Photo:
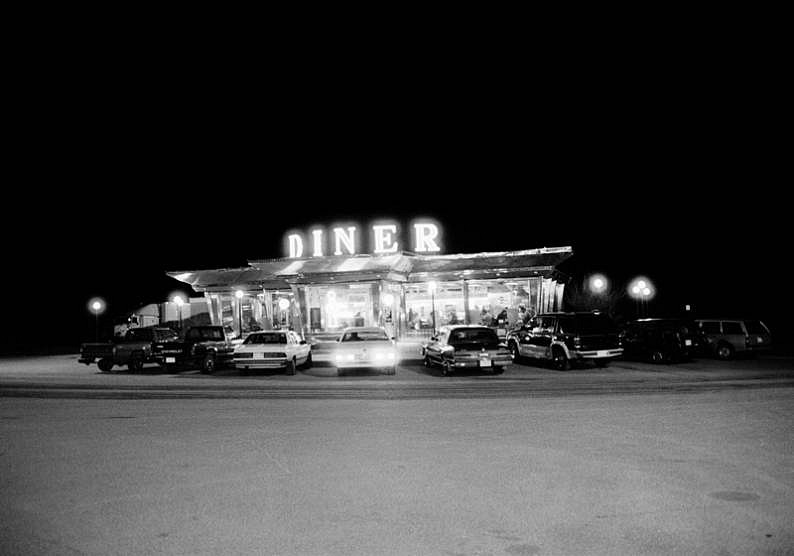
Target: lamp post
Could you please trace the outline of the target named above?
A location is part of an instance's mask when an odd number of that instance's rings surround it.
[[[173,303],[177,306],[178,312],[179,330],[182,331],[182,305],[184,304],[184,300],[181,295],[177,295],[172,298]]]
[[[431,294],[431,311],[433,330],[433,336],[436,336],[436,316],[434,298],[434,293],[438,284],[434,281],[430,281],[428,284],[428,288]]]
[[[629,286],[629,294],[634,299],[637,304],[638,308],[637,312],[639,316],[647,316],[647,302],[655,296],[655,289],[650,280],[646,278],[638,277],[631,282]]]
[[[94,313],[95,317],[95,341],[98,342],[98,317],[105,309],[106,305],[103,299],[99,298],[94,298],[89,301],[89,309]]]
[[[287,298],[281,297],[278,301],[278,306],[281,312],[287,312],[290,306],[290,302]],[[287,315],[287,326],[289,327],[290,318],[288,313]],[[279,324],[281,321],[281,315],[279,315]]]
[[[243,291],[238,289],[234,294],[237,300],[238,310],[238,317],[239,335],[242,339],[242,299],[244,295]]]

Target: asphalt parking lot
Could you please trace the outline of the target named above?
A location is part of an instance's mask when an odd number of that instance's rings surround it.
[[[471,372],[446,378],[415,363],[401,365],[395,377],[370,373],[338,377],[326,366],[289,376],[270,373],[241,377],[231,369],[206,376],[192,370],[170,375],[151,365],[139,373],[104,374],[76,362],[76,356],[0,360],[0,554],[126,554],[420,555],[459,556],[492,555],[791,554],[794,549],[794,486],[791,423],[794,418],[794,369],[790,359],[764,358],[723,363],[711,360],[661,366],[621,361],[605,369],[586,368],[563,372],[521,364],[498,376]]]
[[[72,395],[98,395],[108,391],[129,392],[214,392],[217,397],[228,391],[236,395],[254,395],[301,393],[321,396],[324,391],[337,397],[347,391],[356,396],[368,394],[403,397],[440,395],[486,396],[559,395],[593,392],[637,392],[731,388],[770,388],[794,384],[794,358],[773,356],[739,359],[725,362],[712,359],[694,359],[687,362],[659,365],[639,361],[615,360],[607,368],[598,368],[589,363],[567,371],[558,371],[538,363],[524,361],[508,366],[501,375],[478,371],[460,371],[449,377],[442,376],[440,369],[427,369],[417,360],[402,361],[395,375],[387,375],[377,370],[346,370],[342,377],[331,364],[319,362],[307,369],[300,369],[294,377],[277,370],[250,371],[243,376],[233,368],[222,368],[211,374],[203,374],[194,369],[173,373],[150,363],[137,373],[118,367],[112,373],[100,373],[95,364],[87,366],[77,362],[77,355],[0,359],[0,395]]]

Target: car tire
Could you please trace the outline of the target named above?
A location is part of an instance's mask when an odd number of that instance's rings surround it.
[[[128,364],[128,369],[132,372],[140,372],[143,368],[143,362],[140,358],[133,357]]]
[[[313,354],[309,353],[303,365],[303,367],[307,369],[312,367],[313,364],[312,355]]]
[[[661,364],[665,363],[666,358],[663,352],[659,350],[653,350],[650,355],[650,361],[655,364]]]
[[[446,377],[446,376],[450,376],[452,372],[451,365],[450,361],[446,361],[442,363],[442,375]]]
[[[423,361],[424,366],[427,368],[432,368],[433,365],[432,362],[427,354],[425,354]]]
[[[508,349],[510,350],[513,361],[517,363],[521,361],[521,356],[517,346],[516,342],[512,341],[508,345]]]
[[[293,359],[287,362],[286,370],[286,374],[291,376],[296,374],[296,361],[294,357]]]
[[[722,342],[717,345],[715,352],[718,359],[725,360],[731,360],[734,356],[734,349],[729,343]]]
[[[97,364],[97,365],[101,372],[106,373],[110,373],[114,365],[112,360],[106,359],[100,359]]]
[[[570,361],[563,350],[558,347],[555,347],[552,352],[552,365],[554,369],[561,371],[566,371],[570,369]]]
[[[214,354],[207,354],[202,360],[200,369],[202,374],[210,374],[214,372],[216,368],[216,360]]]

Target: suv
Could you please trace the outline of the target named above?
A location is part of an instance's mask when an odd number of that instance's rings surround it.
[[[755,353],[761,351],[768,351],[771,347],[771,334],[768,328],[759,320],[721,319],[697,319],[697,323],[701,332],[707,337],[707,351],[724,360],[731,359],[737,353]]]
[[[688,360],[704,343],[698,330],[694,323],[672,318],[645,318],[632,321],[626,324],[621,336],[625,356],[647,359],[654,363]]]
[[[516,361],[523,357],[537,358],[550,361],[557,370],[569,370],[572,361],[593,360],[599,368],[607,366],[611,360],[622,355],[623,351],[617,327],[608,316],[597,312],[571,312],[567,313],[549,313],[539,315],[518,329],[511,331],[507,337],[507,345]]]

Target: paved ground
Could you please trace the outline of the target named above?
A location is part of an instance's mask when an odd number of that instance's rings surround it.
[[[521,364],[501,376],[469,375],[446,379],[417,366],[401,366],[396,376],[238,376],[231,370],[209,377],[189,372],[169,376],[152,368],[141,374],[101,375],[68,357],[0,361],[0,554],[407,554],[471,555],[600,554],[794,554],[794,436],[794,367],[788,359],[766,359],[721,363],[706,360],[668,368],[620,361],[608,369],[577,370],[563,373]]]

